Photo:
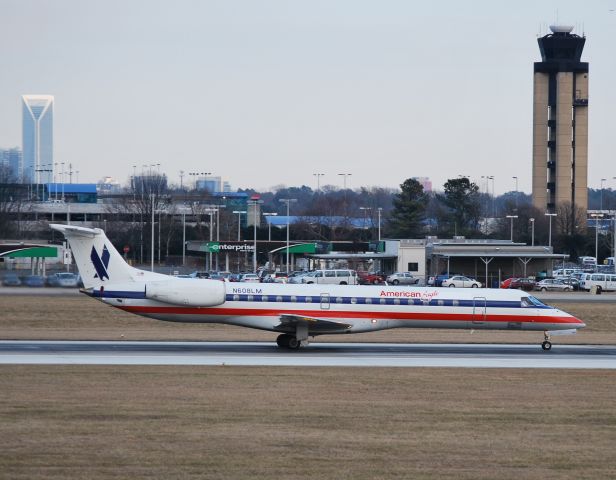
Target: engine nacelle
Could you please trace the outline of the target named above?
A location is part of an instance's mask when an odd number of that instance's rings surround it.
[[[148,282],[145,288],[145,296],[149,299],[171,304],[177,305],[199,307],[210,307],[224,304],[226,291],[224,282],[215,280],[174,278],[166,281]]]

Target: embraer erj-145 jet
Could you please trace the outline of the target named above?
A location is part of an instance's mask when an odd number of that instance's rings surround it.
[[[295,349],[307,344],[309,337],[325,334],[349,334],[404,327],[413,328],[528,330],[544,332],[543,350],[551,349],[550,333],[574,333],[586,324],[570,314],[546,305],[527,293],[518,290],[437,288],[379,286],[261,284],[228,283],[217,280],[181,278],[140,270],[129,266],[107,238],[103,230],[53,224],[52,228],[63,233],[69,243],[83,281],[85,293],[122,310],[155,319],[178,322],[224,323],[280,333],[276,341],[280,347]]]

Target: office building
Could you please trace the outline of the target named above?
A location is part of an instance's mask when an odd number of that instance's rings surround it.
[[[0,149],[0,166],[9,170],[4,172],[4,175],[8,174],[7,179],[11,182],[22,182],[22,151],[18,148],[11,148],[9,149]]]
[[[22,95],[22,124],[23,178],[25,183],[51,183],[53,179],[53,111],[54,97],[50,95]]]

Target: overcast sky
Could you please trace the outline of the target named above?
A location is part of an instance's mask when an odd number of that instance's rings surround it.
[[[437,2],[333,0],[280,1],[134,0],[0,0],[0,147],[21,146],[21,94],[54,94],[54,161],[72,163],[82,181],[94,181],[108,175],[124,183],[133,172],[132,165],[157,164],[178,184],[180,172],[211,172],[231,182],[233,188],[267,188],[278,184],[317,186],[313,173],[326,173],[320,184],[342,185],[341,173],[353,173],[348,185],[396,187],[410,176],[429,176],[436,186],[462,173],[483,186],[480,175],[495,175],[496,193],[515,189],[512,176],[518,176],[520,190],[530,192],[533,62],[540,60],[536,37],[558,18],[559,23],[577,25],[588,37],[582,60],[590,62],[590,109],[589,186],[599,187],[601,177],[610,179],[604,186],[616,188],[616,54],[616,0],[576,1],[441,1]]]

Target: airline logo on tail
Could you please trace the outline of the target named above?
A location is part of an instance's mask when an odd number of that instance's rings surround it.
[[[107,270],[110,258],[110,254],[105,244],[101,255],[99,256],[94,246],[92,248],[90,257],[93,264],[97,273],[95,274],[94,278],[98,278],[103,282],[105,278],[109,279],[109,276]]]

